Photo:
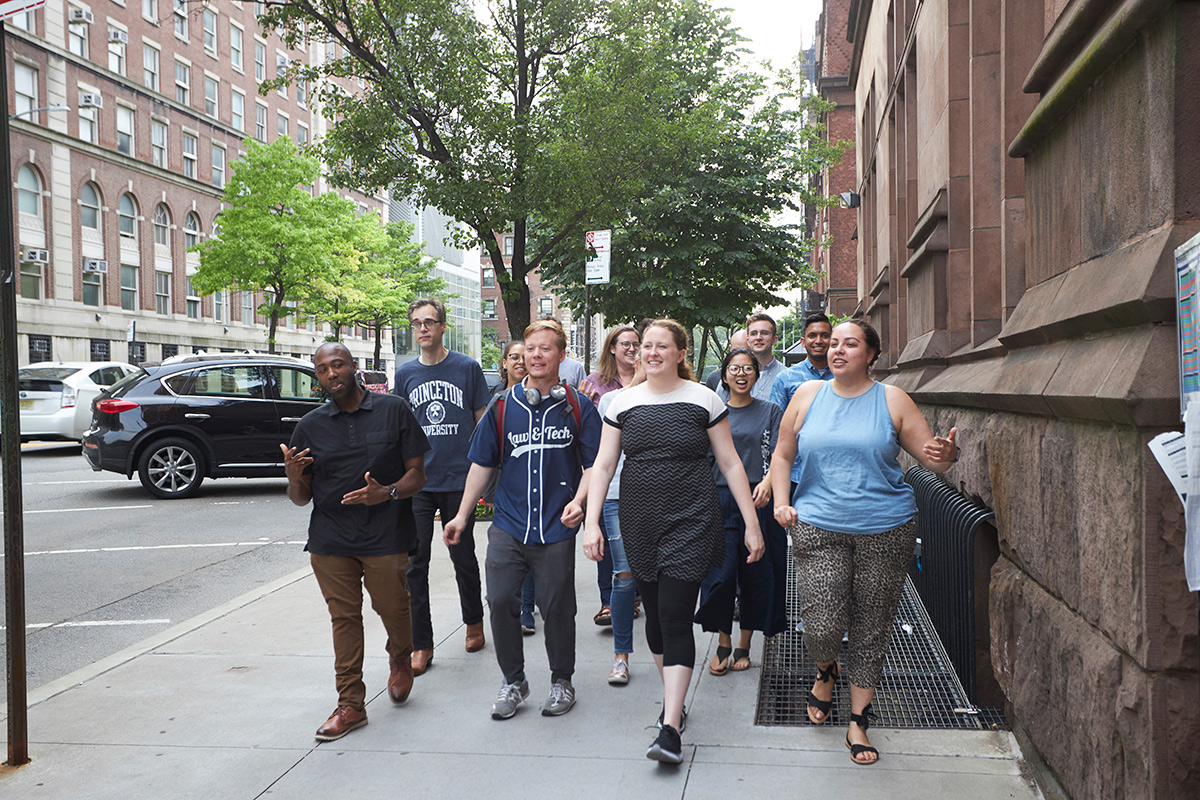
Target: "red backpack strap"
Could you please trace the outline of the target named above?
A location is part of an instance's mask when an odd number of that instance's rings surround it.
[[[564,383],[567,390],[567,399],[571,408],[576,424],[577,432],[581,432],[582,427],[581,414],[581,410],[578,390],[574,387]]]
[[[504,447],[503,422],[507,390],[496,400],[497,422],[497,430],[499,439],[500,455],[501,464],[504,459]]]

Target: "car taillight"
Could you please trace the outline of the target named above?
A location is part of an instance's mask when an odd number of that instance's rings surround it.
[[[68,385],[64,384],[61,395],[61,407],[64,408],[74,407],[76,405],[77,395],[77,389]]]
[[[98,401],[95,406],[96,410],[101,413],[119,413],[139,407],[137,403],[122,399],[115,399],[109,398]]]

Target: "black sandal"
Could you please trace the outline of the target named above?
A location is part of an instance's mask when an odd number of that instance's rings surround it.
[[[879,762],[879,752],[874,746],[858,744],[852,744],[847,732],[846,745],[851,751],[851,757],[855,764],[863,766],[869,766]],[[873,713],[870,703],[863,710],[862,714],[851,713],[850,718],[851,722],[859,725],[860,729],[864,732],[869,728],[869,716]],[[876,759],[869,761],[860,761],[858,756],[867,753],[875,753]]]
[[[715,668],[710,660],[709,671],[712,675],[718,676],[722,676],[728,673],[729,669],[729,659],[730,655],[733,651],[731,647],[718,645],[715,655],[717,661],[720,666]]]
[[[824,724],[829,718],[833,700],[819,700],[810,689],[808,693],[806,712],[810,721],[814,724]],[[835,660],[831,666],[824,669],[817,667],[817,682],[823,683],[837,680],[840,675],[840,665]],[[822,713],[822,717],[818,719],[811,713],[814,708]]]
[[[730,668],[733,671],[744,671],[750,668],[751,665],[749,649],[743,648],[735,648],[732,652],[732,658]],[[744,660],[744,666],[737,665]]]

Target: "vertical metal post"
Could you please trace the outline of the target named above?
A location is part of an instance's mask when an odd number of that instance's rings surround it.
[[[585,327],[584,362],[585,374],[590,375],[592,371],[590,362],[592,337],[592,318],[590,310],[590,285],[586,284],[586,276],[585,279]]]
[[[23,513],[21,482],[16,311],[17,272],[15,262],[16,250],[14,238],[8,111],[7,60],[4,23],[0,21],[0,96],[5,101],[0,116],[0,178],[4,178],[0,198],[0,462],[3,470],[4,550],[4,567],[8,725],[8,766],[19,766],[29,762],[27,711]]]

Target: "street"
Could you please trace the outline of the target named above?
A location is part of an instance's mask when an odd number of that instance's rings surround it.
[[[92,473],[80,455],[78,443],[35,443],[22,445],[24,511],[28,685],[31,690],[307,564],[303,550],[307,512],[287,502],[284,479],[225,479],[206,482],[197,498],[167,501],[150,498],[136,478],[130,481],[114,473]]]

